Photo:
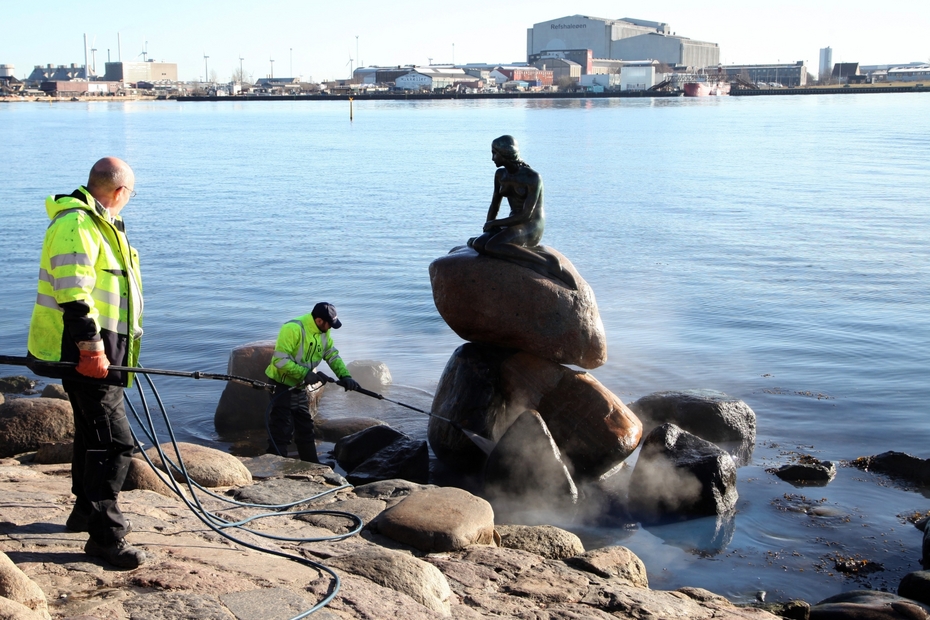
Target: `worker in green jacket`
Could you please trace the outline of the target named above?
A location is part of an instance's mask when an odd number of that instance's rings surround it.
[[[109,370],[109,365],[136,366],[142,333],[142,287],[137,254],[127,240],[120,212],[134,195],[134,171],[120,159],[108,157],[95,162],[86,185],[69,195],[50,196],[45,203],[51,223],[46,230],[40,262],[38,291],[29,329],[28,351],[32,369],[40,375],[60,377],[74,413],[74,454],[72,464],[72,491],[77,499],[66,524],[67,529],[90,533],[84,551],[122,568],[135,568],[146,560],[143,550],[130,546],[125,538],[131,526],[120,510],[117,499],[129,468],[134,443],[124,407],[123,388],[133,380],[130,374]],[[52,369],[35,361],[74,362],[74,367]]]
[[[266,370],[266,374],[273,382],[275,386],[267,418],[267,426],[269,437],[267,453],[287,456],[289,445],[293,436],[302,461],[319,462],[315,442],[314,424],[309,407],[307,387],[321,386],[326,381],[316,373],[317,366],[325,360],[346,391],[356,390],[359,386],[351,376],[333,344],[330,329],[339,329],[343,323],[338,319],[335,307],[326,301],[315,304],[311,313],[289,321],[283,325],[279,332],[271,362]]]

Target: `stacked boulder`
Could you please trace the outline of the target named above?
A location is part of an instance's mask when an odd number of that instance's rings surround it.
[[[607,360],[606,338],[593,291],[567,259],[550,248],[577,283],[576,289],[517,264],[480,254],[463,246],[432,262],[429,270],[435,306],[449,327],[467,342],[456,350],[448,361],[438,384],[428,430],[428,440],[438,459],[458,471],[484,472],[485,489],[504,489],[511,498],[535,494],[548,501],[578,498],[573,480],[593,480],[612,469],[634,451],[642,435],[642,423],[624,403],[588,373],[567,367],[597,368]],[[469,438],[473,433],[497,443],[490,456],[481,450],[484,443]]]

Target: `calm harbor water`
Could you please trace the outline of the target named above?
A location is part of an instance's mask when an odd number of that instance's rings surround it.
[[[737,600],[803,598],[810,601],[862,586],[895,590],[902,575],[919,568],[920,534],[898,515],[930,508],[927,496],[848,467],[826,488],[798,489],[765,472],[801,452],[836,462],[894,449],[930,458],[926,402],[930,401],[930,201],[930,98],[925,94],[632,100],[356,102],[353,122],[345,102],[139,102],[0,105],[3,223],[0,233],[0,353],[24,355],[48,193],[68,193],[85,180],[91,162],[110,153],[126,159],[136,171],[138,195],[124,211],[130,238],[141,252],[146,298],[143,362],[147,367],[224,372],[229,351],[241,343],[274,337],[280,324],[325,299],[334,302],[345,325],[335,336],[344,358],[383,360],[393,372],[393,397],[426,408],[446,360],[461,342],[441,320],[431,300],[428,263],[480,231],[492,190],[491,139],[508,132],[519,140],[523,156],[544,178],[548,228],[543,241],[567,255],[595,291],[608,338],[610,360],[591,373],[626,402],[661,389],[713,388],[745,400],[758,415],[758,442],[751,465],[739,469],[739,512],[713,546],[694,549],[705,524],[650,529],[575,528],[590,544],[626,544],[645,560],[652,587],[703,586]],[[157,382],[181,439],[227,445],[213,430],[213,412],[223,384],[166,378]],[[352,395],[325,399],[333,412],[380,416],[408,433],[425,435],[424,416]],[[837,556],[881,562],[885,571],[848,577],[833,569]]]

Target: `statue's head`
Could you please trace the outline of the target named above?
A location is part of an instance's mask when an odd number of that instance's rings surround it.
[[[492,141],[492,154],[498,155],[500,159],[506,162],[521,163],[517,142],[511,135],[505,135],[499,137]]]

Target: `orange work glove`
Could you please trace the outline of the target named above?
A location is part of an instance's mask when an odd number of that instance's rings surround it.
[[[98,379],[106,378],[108,374],[109,362],[104,351],[93,351],[79,350],[80,357],[76,369],[79,374]]]

